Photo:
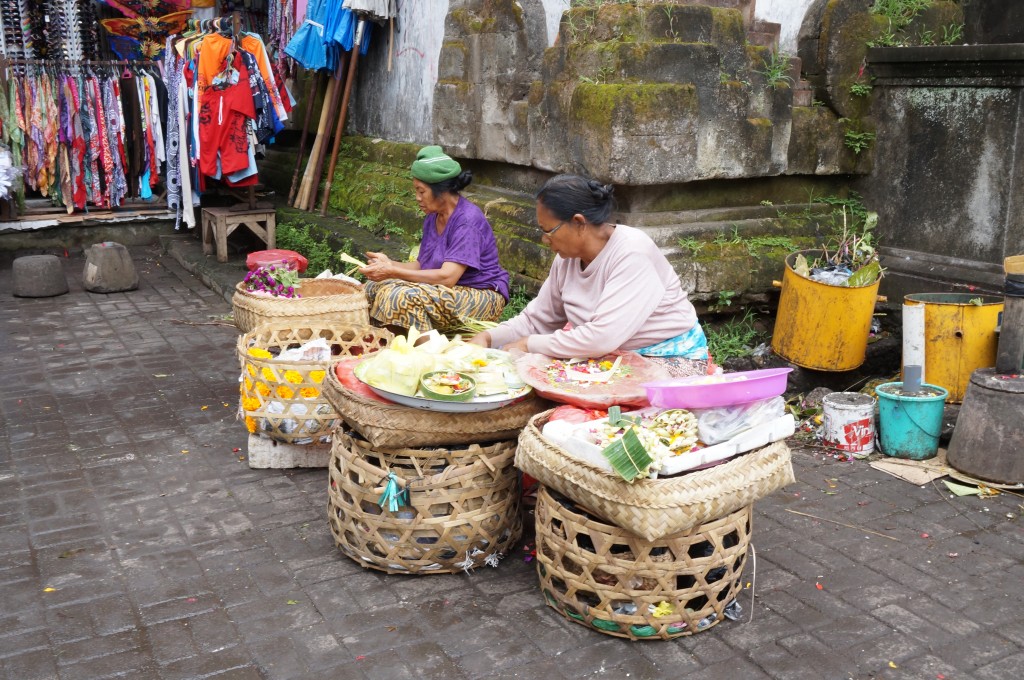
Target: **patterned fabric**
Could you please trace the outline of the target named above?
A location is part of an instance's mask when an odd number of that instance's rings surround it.
[[[158,17],[141,17],[125,19],[106,19],[99,21],[111,35],[127,36],[141,40],[155,40],[162,43],[169,35],[183,32],[189,18],[192,13],[190,9]]]
[[[365,289],[369,303],[369,315],[382,324],[410,328],[414,327],[424,332],[435,328],[442,332],[455,330],[461,327],[465,318],[497,322],[506,302],[499,292],[456,286],[452,288],[438,285],[407,282],[399,280],[387,280],[379,282],[367,282]]]
[[[649,357],[650,360],[666,369],[669,375],[674,378],[701,376],[708,374],[708,361],[689,359],[678,357]]]
[[[139,60],[158,60],[163,58],[165,43],[158,39],[150,38],[139,39],[129,36],[108,35],[108,44],[119,59],[130,61]]]
[[[192,0],[100,0],[105,4],[119,11],[127,17],[132,18],[144,16],[160,15],[188,8]]]
[[[680,357],[695,360],[708,360],[708,354],[707,339],[701,326],[698,322],[688,331],[665,341],[634,350],[639,354],[649,357]]]
[[[166,173],[167,204],[169,209],[175,211],[175,230],[180,230],[181,226],[182,205],[180,155],[179,99],[178,90],[182,74],[183,60],[176,55],[172,50],[168,50],[169,60],[166,83],[168,94],[168,106],[166,140],[166,152],[167,156]]]

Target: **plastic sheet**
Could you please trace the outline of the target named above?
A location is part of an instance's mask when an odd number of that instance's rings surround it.
[[[781,396],[749,403],[703,410],[694,410],[698,420],[698,433],[701,441],[708,445],[713,445],[730,440],[741,433],[757,425],[777,419],[785,414],[785,400]]]

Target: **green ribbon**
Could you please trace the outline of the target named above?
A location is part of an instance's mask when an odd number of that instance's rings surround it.
[[[396,512],[402,505],[408,505],[408,489],[401,489],[399,485],[397,476],[393,473],[388,473],[387,480],[384,491],[378,500],[378,504],[383,508],[386,502],[389,512]]]

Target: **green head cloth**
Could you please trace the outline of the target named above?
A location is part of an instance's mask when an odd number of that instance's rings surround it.
[[[463,171],[459,163],[444,153],[440,146],[426,146],[421,149],[411,167],[411,173],[414,178],[428,184],[432,184],[456,177]]]

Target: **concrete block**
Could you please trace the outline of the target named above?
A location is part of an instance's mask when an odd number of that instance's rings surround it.
[[[13,288],[13,295],[20,297],[50,297],[65,294],[69,289],[60,260],[56,255],[32,255],[15,258],[12,268]]]
[[[83,275],[83,285],[86,290],[99,293],[112,293],[138,289],[139,279],[129,252],[124,245],[110,241],[91,245],[86,251],[86,262]]]
[[[331,457],[331,444],[296,445],[278,442],[257,435],[251,434],[248,441],[248,459],[249,467],[255,469],[319,468],[327,468]]]

